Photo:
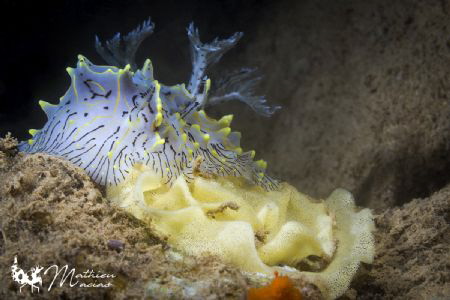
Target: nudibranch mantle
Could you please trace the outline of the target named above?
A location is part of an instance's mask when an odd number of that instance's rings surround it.
[[[226,40],[216,40],[211,44],[201,44],[197,32],[192,25],[187,29],[192,46],[193,72],[188,88],[183,84],[168,86],[162,84],[153,78],[153,69],[151,61],[147,59],[142,68],[133,72],[129,63],[124,68],[96,65],[80,54],[76,68],[67,68],[72,84],[57,106],[40,100],[40,105],[48,117],[48,121],[41,130],[29,130],[33,138],[19,145],[19,150],[30,153],[43,152],[63,157],[86,170],[93,180],[102,185],[117,185],[125,179],[134,165],[142,164],[150,167],[168,183],[174,182],[179,176],[184,176],[189,182],[196,172],[217,176],[234,176],[243,177],[267,189],[276,189],[278,182],[265,174],[266,164],[264,160],[254,161],[255,151],[243,152],[240,146],[240,133],[231,131],[229,126],[233,115],[227,115],[218,120],[208,117],[203,108],[207,102],[211,81],[204,74],[207,64],[216,62],[222,54],[237,42],[242,34],[238,33]],[[141,39],[153,29],[153,24],[148,21],[124,38],[134,35]],[[107,42],[107,46],[112,53],[114,49],[111,42]],[[105,51],[97,40],[97,50]],[[117,35],[112,41],[121,37]]]

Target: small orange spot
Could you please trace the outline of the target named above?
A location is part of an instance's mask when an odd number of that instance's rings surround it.
[[[260,288],[252,288],[248,290],[247,296],[247,300],[301,300],[301,294],[299,290],[295,288],[293,283],[291,279],[287,276],[278,276],[278,272],[275,272],[275,277],[272,282],[268,285]]]

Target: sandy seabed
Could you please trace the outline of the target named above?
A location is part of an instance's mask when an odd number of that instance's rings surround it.
[[[24,298],[43,299],[57,295],[67,299],[100,298],[141,298],[146,296],[150,299],[244,299],[248,288],[256,286],[256,282],[235,268],[224,264],[213,257],[194,258],[188,257],[182,258],[162,240],[152,234],[152,228],[124,212],[110,205],[103,197],[103,191],[90,180],[83,170],[61,159],[43,154],[28,155],[17,152],[15,139],[8,137],[0,140],[0,218],[1,222],[0,251],[0,272],[8,275],[0,277],[0,299]],[[349,290],[341,299],[443,299],[450,295],[449,277],[450,245],[449,235],[450,191],[450,185],[426,198],[415,199],[400,207],[388,208],[376,216],[376,257],[373,265],[363,265]],[[80,272],[91,269],[114,275],[112,288],[71,288],[68,284],[32,294],[28,286],[19,294],[18,285],[10,279],[10,270],[15,255],[22,266],[34,266],[37,262],[44,266],[57,265],[61,267],[67,264]],[[318,290],[304,282],[295,282],[306,295],[305,299],[322,299]],[[48,287],[52,277],[45,277],[43,287]],[[196,291],[187,295],[185,287],[189,287]],[[151,292],[145,290],[150,282],[152,287]]]

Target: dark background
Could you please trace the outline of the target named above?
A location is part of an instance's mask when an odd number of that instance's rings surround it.
[[[127,33],[150,16],[156,26],[154,32],[140,47],[137,56],[138,65],[148,57],[152,60],[155,70],[155,78],[166,84],[174,84],[188,81],[191,65],[186,28],[191,21],[199,28],[202,41],[209,41],[217,36],[226,37],[237,31],[244,31],[246,34],[237,47],[231,53],[242,50],[261,14],[261,11],[269,6],[269,1],[250,0],[246,1],[231,0],[219,1],[203,0],[173,1],[134,0],[130,1],[118,0],[90,1],[86,0],[72,1],[8,1],[2,0],[0,4],[2,15],[0,19],[0,54],[2,61],[0,68],[0,137],[9,131],[20,140],[29,138],[28,128],[41,128],[46,121],[46,117],[37,104],[40,99],[56,104],[69,86],[69,78],[65,70],[67,66],[75,66],[78,54],[82,54],[96,64],[105,64],[96,52],[94,46],[94,35],[98,35],[102,41],[111,38],[116,32]]]

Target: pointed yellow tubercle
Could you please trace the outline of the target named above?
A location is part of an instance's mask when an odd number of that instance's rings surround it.
[[[231,133],[231,129],[230,127],[227,127],[223,128],[217,131],[219,134],[223,134],[225,137],[229,135]]]
[[[124,68],[125,69],[120,69],[118,72],[119,76],[120,75],[124,74],[130,71],[131,67],[128,63]]]
[[[78,59],[78,67],[87,67],[87,64],[85,62],[85,57],[79,54],[77,57]]]
[[[155,137],[156,141],[155,142],[150,149],[151,150],[153,150],[156,146],[161,145],[165,143],[165,139],[162,139],[157,131],[156,133],[155,131]]]
[[[37,140],[29,139],[28,142],[29,145],[33,145],[36,141]]]
[[[156,114],[155,121],[155,127],[159,127],[161,125],[163,118],[162,114],[163,113],[159,112]]]
[[[254,158],[256,154],[255,150],[251,150],[250,153],[252,159],[254,159]]]
[[[194,142],[194,147],[196,150],[199,149],[200,146],[198,142]]]
[[[255,162],[257,165],[259,167],[263,169],[266,169],[267,167],[267,162],[261,159],[262,160],[259,160]]]
[[[33,129],[29,129],[29,131],[30,135],[34,136],[34,135],[40,131],[40,130]]]
[[[204,134],[203,137],[204,141],[207,142],[210,140],[210,135],[208,134]]]
[[[203,109],[198,111],[198,115],[207,120],[207,121],[214,122],[214,123],[217,122],[215,119],[213,119],[206,115],[206,113]]]
[[[54,105],[42,100],[38,100],[40,101],[38,102],[41,108],[44,110],[46,109],[46,107],[52,106],[56,106]]]
[[[183,93],[189,96],[190,97],[192,97],[191,93],[187,90],[185,84],[183,83],[179,85],[180,88],[182,92]],[[180,108],[183,109],[185,108]]]
[[[200,131],[200,125],[196,124],[192,124],[194,125],[191,125],[191,128],[196,130],[199,131]]]
[[[66,70],[69,75],[73,75],[73,71],[74,73],[73,68],[69,67],[68,67],[67,66]]]
[[[225,127],[230,125],[233,118],[233,116],[231,113],[230,115],[226,115],[222,117],[219,121],[219,123],[221,126],[225,126]]]
[[[211,80],[208,78],[205,84],[204,94],[207,94],[211,86]]]
[[[239,155],[241,155],[243,151],[244,150],[240,147],[238,147],[233,150]]]
[[[162,108],[162,102],[160,96],[159,98],[160,90],[161,86],[157,80],[154,81],[155,90],[155,94],[154,94],[156,98],[156,108],[158,112],[161,112]]]
[[[113,155],[113,154],[110,150],[107,154],[107,156],[110,158],[108,159],[112,159]]]
[[[218,156],[219,158],[219,156],[216,150],[213,149],[211,152],[213,155],[213,156],[217,158]]]
[[[154,80],[153,82],[155,87],[155,95],[158,96],[159,96],[160,88],[161,87],[158,80]]]
[[[181,137],[183,141],[183,143],[186,143],[187,139],[187,134],[185,133],[184,132],[181,136]]]
[[[144,66],[144,70],[145,70],[152,67],[152,63],[150,59],[147,58],[145,61]]]

